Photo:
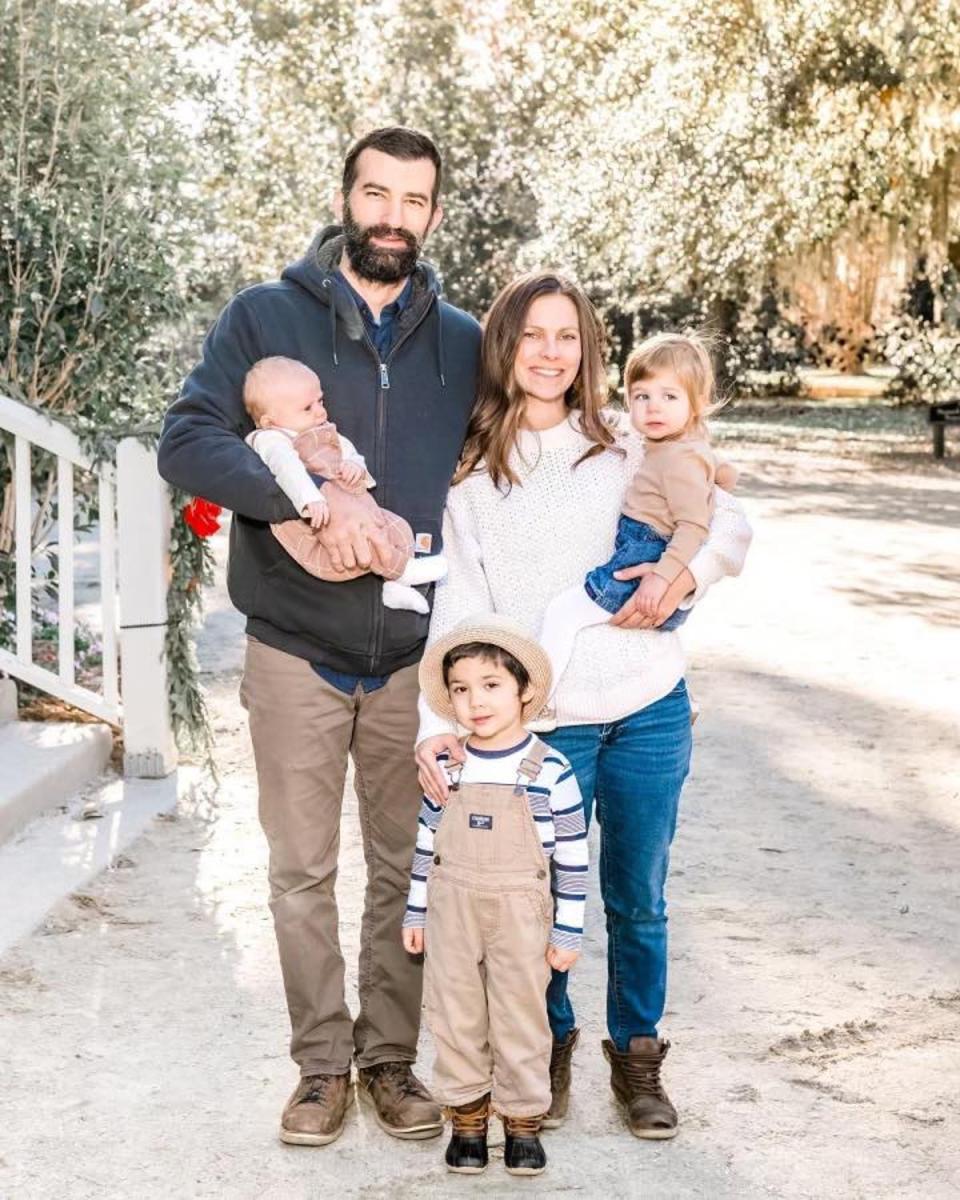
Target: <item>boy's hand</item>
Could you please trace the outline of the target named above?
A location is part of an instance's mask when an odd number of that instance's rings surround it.
[[[547,949],[546,958],[549,965],[554,969],[563,972],[569,971],[579,956],[579,951],[562,949],[551,944]]]
[[[338,469],[336,479],[348,489],[353,490],[363,483],[366,477],[366,470],[357,463],[344,461]]]
[[[425,941],[425,930],[421,927],[404,927],[402,930],[402,940],[404,948],[409,954],[415,955],[423,953]]]
[[[646,617],[655,617],[661,601],[668,588],[668,582],[659,575],[651,573],[643,578],[638,588],[637,607]]]
[[[329,520],[329,508],[325,500],[319,500],[307,504],[304,509],[304,517],[310,524],[313,529],[318,529],[324,526]]]

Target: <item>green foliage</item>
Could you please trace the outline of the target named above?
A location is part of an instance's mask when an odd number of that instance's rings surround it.
[[[360,4],[337,0],[243,0],[226,26],[241,138],[235,138],[211,192],[232,234],[230,255],[240,280],[270,277],[305,246],[315,226],[326,220],[346,145],[375,125],[403,121],[433,133],[447,160],[446,217],[428,249],[443,271],[449,297],[480,315],[494,293],[516,270],[547,265],[567,269],[585,284],[623,340],[651,309],[669,313],[679,302],[744,346],[735,359],[791,356],[799,350],[789,320],[774,337],[757,337],[761,322],[730,317],[731,308],[748,314],[780,266],[850,230],[885,223],[943,263],[956,225],[948,206],[960,129],[960,12],[938,0],[869,0],[852,8],[844,2],[704,0],[537,0],[525,5],[457,0],[368,0]]]
[[[191,631],[199,612],[203,587],[213,584],[213,556],[209,543],[195,534],[183,521],[182,508],[192,498],[174,489],[171,498],[174,515],[170,546],[172,574],[168,595],[168,619],[165,648],[169,677],[171,681],[170,714],[178,744],[203,753],[210,759],[212,740],[205,703],[198,679],[198,669]]]
[[[203,97],[203,79],[181,65],[180,49],[142,12],[102,0],[0,0],[0,391],[69,424],[96,456],[105,453],[121,434],[157,423],[179,375],[178,343],[190,306],[189,288],[200,258],[197,183],[201,166],[202,144],[188,136],[178,115]],[[0,555],[0,637],[11,635],[12,444],[0,444]],[[54,463],[46,458],[46,468],[34,472],[33,547],[55,573]],[[95,518],[95,488],[80,482],[76,497],[79,523]]]

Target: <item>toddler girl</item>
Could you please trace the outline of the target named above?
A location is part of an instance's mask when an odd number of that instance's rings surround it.
[[[644,460],[627,488],[611,559],[588,573],[582,586],[575,586],[557,595],[546,609],[540,640],[550,658],[555,687],[568,663],[578,630],[610,620],[636,592],[638,609],[646,616],[654,616],[668,587],[689,564],[706,539],[714,507],[715,481],[729,489],[735,484],[736,470],[719,460],[708,440],[706,417],[714,410],[715,378],[709,353],[703,341],[694,334],[662,333],[649,338],[630,354],[625,369],[625,391],[632,426],[645,438]],[[618,580],[614,573],[640,563],[656,564],[641,580]],[[685,620],[688,612],[679,609],[659,627],[663,630],[674,630]]]

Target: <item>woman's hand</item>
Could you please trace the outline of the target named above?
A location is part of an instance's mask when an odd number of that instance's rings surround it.
[[[696,583],[689,570],[684,569],[670,585],[661,600],[654,616],[645,616],[640,606],[639,590],[631,597],[611,620],[611,624],[627,629],[658,627],[674,613],[681,602],[690,594],[696,590]],[[649,574],[657,564],[653,563],[642,563],[615,572],[615,578],[626,580],[641,578]]]
[[[574,950],[562,949],[551,944],[547,949],[546,956],[547,961],[551,968],[561,972],[567,972],[573,965],[579,956],[579,952]]]
[[[421,927],[404,927],[402,930],[402,940],[404,948],[409,954],[416,955],[423,953],[425,944],[425,930]]]
[[[466,759],[459,739],[452,733],[448,733],[426,738],[418,744],[415,750],[415,757],[418,767],[418,778],[424,794],[435,804],[445,805],[449,789],[446,773],[437,761],[437,755],[446,752],[453,762],[462,764]]]

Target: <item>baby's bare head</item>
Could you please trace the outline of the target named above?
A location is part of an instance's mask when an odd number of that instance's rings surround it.
[[[311,369],[301,362],[281,356],[274,356],[259,360],[249,370],[244,380],[243,397],[245,408],[259,428],[279,427],[299,432],[326,421],[327,415],[322,401],[323,393],[319,378]]]

